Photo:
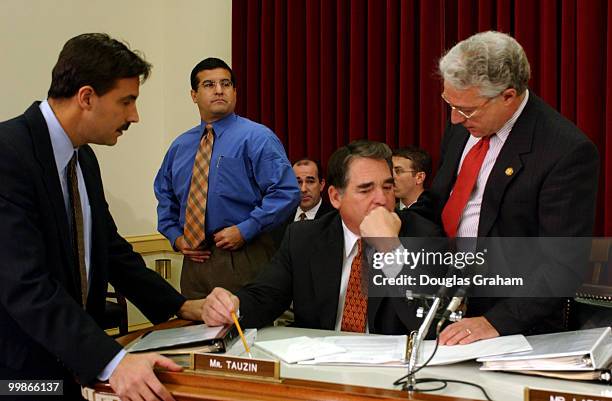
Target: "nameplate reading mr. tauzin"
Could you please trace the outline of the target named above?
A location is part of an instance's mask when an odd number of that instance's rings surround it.
[[[257,359],[234,357],[224,356],[216,354],[194,354],[194,366],[195,370],[220,373],[225,374],[256,377],[278,380],[280,376],[280,366],[278,361],[263,360]]]
[[[564,393],[556,391],[544,390],[539,390],[527,388],[525,390],[525,401],[612,401],[612,398],[606,396],[590,395],[585,395],[570,393]]]

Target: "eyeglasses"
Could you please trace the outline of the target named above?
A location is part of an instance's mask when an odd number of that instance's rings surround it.
[[[400,168],[395,168],[397,169],[394,169],[395,174],[400,175],[406,173],[411,173],[412,175],[416,175],[414,174],[419,172],[420,171],[412,170],[404,170]]]
[[[213,90],[217,88],[217,85],[220,85],[222,90],[229,89],[233,87],[233,82],[229,79],[224,79],[219,81],[207,80],[202,81],[201,86],[206,90]]]
[[[482,104],[471,111],[467,111],[453,105],[444,97],[444,94],[441,94],[442,99],[446,102],[453,112],[454,111],[455,111],[461,115],[461,116],[467,120],[471,118],[479,111],[488,103],[492,100],[499,96],[501,93],[493,97],[489,98]]]

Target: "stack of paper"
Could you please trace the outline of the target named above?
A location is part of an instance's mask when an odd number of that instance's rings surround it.
[[[554,333],[526,337],[534,350],[531,351],[493,357],[479,358],[478,361],[483,362],[482,370],[507,370],[578,371],[593,370],[606,368],[612,361],[612,336],[610,327],[603,327],[594,329]]]
[[[392,336],[372,335],[370,336],[336,336],[312,339],[308,337],[302,337],[283,340],[256,342],[257,346],[274,355],[288,363],[314,364],[351,365],[379,365],[403,367],[406,363],[407,336]],[[453,363],[478,358],[478,357],[530,350],[529,344],[522,335],[516,335],[479,341],[468,345],[440,346],[430,365],[436,365]],[[425,341],[420,356],[419,363],[424,363],[429,357],[435,346],[435,341]]]

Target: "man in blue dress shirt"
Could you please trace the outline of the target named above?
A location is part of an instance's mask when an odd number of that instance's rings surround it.
[[[189,299],[204,297],[217,285],[235,291],[253,279],[259,270],[269,259],[274,251],[274,244],[267,232],[286,220],[299,203],[300,194],[296,179],[281,143],[271,129],[235,114],[236,97],[235,78],[231,68],[223,61],[216,58],[207,58],[196,65],[191,73],[191,95],[200,112],[201,123],[176,138],[167,153],[155,180],[154,188],[158,203],[158,229],[184,257],[180,291]],[[192,185],[194,162],[204,136],[211,130],[212,152],[205,157],[204,186]],[[195,241],[186,238],[185,225],[189,198],[197,195],[195,191],[200,191],[199,200],[191,202],[200,206],[203,221],[197,221],[196,228],[204,233]]]

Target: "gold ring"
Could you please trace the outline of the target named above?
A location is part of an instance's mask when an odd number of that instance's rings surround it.
[[[465,329],[465,330],[468,336],[472,334],[471,330],[468,328]]]

